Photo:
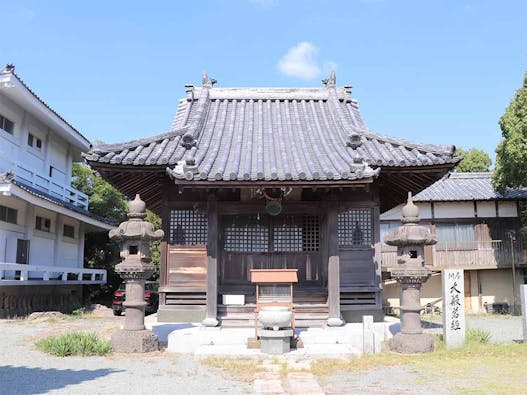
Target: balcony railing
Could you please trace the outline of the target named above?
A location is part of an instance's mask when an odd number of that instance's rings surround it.
[[[107,272],[103,269],[93,269],[36,265],[9,263],[0,263],[0,286],[5,285],[52,285],[60,284],[64,285],[71,284],[106,284]]]
[[[28,169],[16,163],[15,176],[16,180],[66,202],[74,205],[84,210],[88,210],[88,196],[72,187],[47,176],[38,173]]]
[[[442,242],[425,249],[425,259],[427,264],[431,264],[433,268],[460,267],[485,267],[489,268],[508,267],[512,266],[513,256],[510,244],[500,240],[491,240],[489,241],[444,242]],[[382,246],[382,267],[388,267],[397,267],[396,247]],[[515,251],[515,259],[517,265],[521,257],[522,251]]]

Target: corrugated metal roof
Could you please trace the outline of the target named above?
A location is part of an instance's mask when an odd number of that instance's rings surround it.
[[[527,199],[527,188],[511,189],[507,189],[503,194],[494,189],[492,185],[492,172],[456,173],[454,172],[435,183],[415,196],[414,201],[428,202],[429,201],[462,201],[485,200],[514,200]]]
[[[167,172],[171,177],[192,180],[243,180],[247,181],[266,180],[352,180],[376,176],[380,166],[400,167],[423,166],[456,163],[460,159],[454,157],[454,147],[420,144],[383,136],[368,130],[360,114],[357,102],[346,88],[338,88],[331,84],[322,88],[214,88],[204,80],[204,87],[187,89],[187,98],[181,100],[171,130],[164,134],[120,144],[98,145],[85,156],[89,163],[140,166],[168,166]]]

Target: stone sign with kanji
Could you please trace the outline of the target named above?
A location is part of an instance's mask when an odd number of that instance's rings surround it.
[[[465,318],[464,295],[464,270],[459,270],[445,269],[442,274],[443,310],[443,334],[445,343],[447,348],[457,348],[463,346],[465,339]]]

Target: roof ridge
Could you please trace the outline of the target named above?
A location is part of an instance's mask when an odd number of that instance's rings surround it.
[[[480,172],[457,172],[453,171],[455,172],[450,173],[450,178],[456,178],[460,179],[462,178],[466,179],[485,178],[492,178],[493,173],[492,171]]]
[[[366,137],[372,138],[392,144],[397,145],[402,145],[420,150],[428,151],[433,153],[442,154],[447,154],[452,155],[455,151],[455,145],[450,145],[428,144],[410,141],[405,139],[388,136],[372,131],[368,129],[357,129],[358,132],[362,134]]]
[[[85,140],[90,144],[92,143],[79,131],[70,123],[49,105],[29,87],[15,71],[15,66],[11,64],[7,64],[1,71],[0,74],[4,75],[8,74],[13,75],[28,92],[43,105],[62,121],[81,137]]]

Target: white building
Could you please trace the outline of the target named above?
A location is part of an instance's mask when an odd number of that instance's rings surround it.
[[[527,199],[527,189],[509,189],[501,193],[495,190],[492,185],[492,173],[452,173],[421,192],[414,197],[414,202],[419,208],[420,223],[431,228],[439,240],[436,245],[425,247],[425,263],[435,272],[423,286],[421,296],[422,304],[441,307],[442,303],[441,288],[441,273],[444,268],[464,269],[465,308],[468,313],[505,312],[519,311],[519,290],[521,284],[527,283],[527,261],[519,234],[520,225],[519,214],[519,202]],[[399,306],[399,285],[389,277],[388,269],[397,265],[395,252],[396,248],[382,244],[382,261],[384,282],[383,299],[385,306],[395,307]],[[400,225],[402,204],[386,212],[381,215],[381,239],[391,230]]]
[[[81,295],[82,284],[101,284],[106,282],[106,270],[83,269],[84,235],[88,232],[108,231],[112,225],[88,212],[88,199],[86,195],[71,187],[72,163],[81,160],[81,152],[90,150],[90,142],[35,94],[15,73],[13,65],[7,65],[0,73],[0,316],[23,314],[33,310],[52,308],[64,308]]]

